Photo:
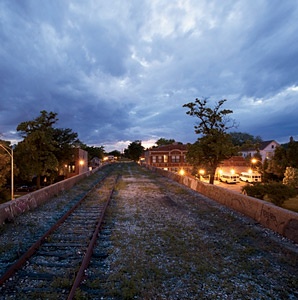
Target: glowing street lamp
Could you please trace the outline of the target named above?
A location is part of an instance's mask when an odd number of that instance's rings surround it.
[[[84,164],[84,160],[80,160],[79,163],[80,166],[83,166]]]
[[[202,180],[202,176],[204,176],[205,172],[205,170],[204,169],[200,169],[199,172],[199,177],[200,175],[199,179]]]
[[[12,147],[10,148],[2,144],[0,144],[0,147],[6,151],[9,155],[11,158],[11,200],[14,200],[14,173],[13,168],[14,164],[13,153],[13,149]]]
[[[181,169],[179,172],[179,174],[183,176],[184,174],[185,176],[185,172],[184,169]]]
[[[253,172],[253,169],[258,169],[254,167],[258,164],[257,163],[263,164],[261,163],[263,162],[255,158],[252,158],[251,161],[252,167],[251,168]]]
[[[251,163],[253,164],[257,163],[258,160],[256,158],[252,158],[254,159],[251,159]]]

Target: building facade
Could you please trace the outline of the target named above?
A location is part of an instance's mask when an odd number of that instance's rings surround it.
[[[263,163],[265,160],[266,159],[270,159],[273,157],[275,150],[280,144],[278,143],[274,140],[269,140],[271,141],[265,141],[261,143],[260,144],[258,150],[257,150],[254,148],[248,148],[240,151],[243,157],[247,158],[250,157],[254,157],[254,155],[258,153],[261,155],[262,161]]]
[[[225,173],[226,174],[239,174],[243,172],[249,172],[251,168],[251,163],[242,156],[234,156],[221,162],[220,166],[216,169],[216,171],[215,178],[218,180],[221,174]]]
[[[190,174],[192,169],[191,165],[186,162],[187,145],[175,143],[170,145],[165,145],[157,147],[151,148],[145,151],[144,156],[145,160],[145,164],[154,167],[159,168],[173,172],[184,172]]]
[[[72,158],[68,164],[64,167],[67,168],[66,173],[66,177],[69,178],[86,172],[89,170],[88,165],[88,152],[82,149],[78,148],[74,148],[73,151]]]

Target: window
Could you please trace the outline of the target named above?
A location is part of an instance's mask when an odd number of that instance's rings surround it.
[[[161,163],[162,163],[162,156],[158,156],[158,162]]]
[[[156,163],[156,156],[152,156],[152,163]]]
[[[166,155],[164,155],[164,162],[167,163],[168,161],[168,156]]]
[[[172,158],[172,162],[175,163],[176,161],[176,163],[180,162],[180,157],[178,154],[177,156],[173,155]]]

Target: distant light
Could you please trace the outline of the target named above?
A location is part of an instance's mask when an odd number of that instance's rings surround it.
[[[185,172],[182,168],[179,172],[179,174],[183,176],[184,174],[185,176]]]
[[[231,169],[230,172],[231,174],[235,174],[235,170],[233,169]]]
[[[205,170],[204,169],[200,169],[199,172],[200,175],[204,175],[205,174]]]
[[[84,160],[80,160],[79,163],[82,167],[84,164]]]

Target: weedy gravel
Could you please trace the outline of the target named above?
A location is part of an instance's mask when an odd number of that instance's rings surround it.
[[[298,299],[298,245],[262,227],[254,221],[239,214],[175,182],[155,174],[135,164],[121,164],[121,177],[117,185],[111,204],[108,209],[104,228],[105,236],[104,248],[98,245],[96,250],[99,254],[97,268],[102,273],[99,279],[93,277],[96,271],[86,272],[87,278],[84,284],[95,291],[92,295],[83,289],[77,295],[77,299]],[[3,243],[9,244],[10,240],[8,234],[9,226],[0,234],[1,250],[1,257],[5,257],[7,251]],[[14,235],[30,236],[30,225],[24,227],[20,221],[19,227],[14,224]],[[34,213],[35,218],[41,223],[44,216],[41,209]],[[5,259],[1,259],[0,270],[5,263]],[[88,276],[92,277],[92,282],[88,282]]]
[[[166,178],[154,175],[150,172],[135,165],[128,165],[128,169],[120,181],[109,212],[106,225],[111,232],[109,254],[104,262],[107,267],[106,281],[102,283],[104,287],[103,299],[298,299],[298,246],[247,218],[185,187]]]

